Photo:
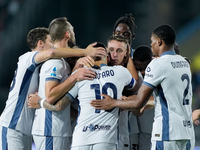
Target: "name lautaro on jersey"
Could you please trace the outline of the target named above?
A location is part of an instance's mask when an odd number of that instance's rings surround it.
[[[95,78],[96,79],[104,78],[112,76],[114,76],[114,71],[112,70],[106,70],[106,71],[99,73],[98,72]]]

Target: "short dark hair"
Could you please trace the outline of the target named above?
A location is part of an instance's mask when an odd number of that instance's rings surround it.
[[[101,42],[97,42],[97,44],[92,47],[101,47],[105,49],[106,49],[106,48],[105,44]]]
[[[29,32],[27,36],[27,44],[28,46],[31,50],[36,48],[37,46],[38,41],[40,40],[44,42],[45,43],[46,38],[47,40],[47,35],[49,35],[49,32],[47,28],[43,27],[38,27],[36,28],[35,28],[29,31]]]
[[[148,60],[151,61],[153,56],[151,49],[151,48],[145,45],[140,45],[142,46],[138,46],[135,50],[133,54],[133,61],[138,60],[136,61],[144,62]]]
[[[113,32],[115,32],[116,28],[118,25],[118,24],[123,23],[128,25],[131,31],[131,34],[134,35],[135,30],[136,26],[134,21],[135,19],[134,17],[133,19],[131,12],[130,14],[126,14],[118,19],[115,23],[114,25]]]
[[[51,21],[51,23],[49,25],[49,33],[53,42],[62,40],[64,37],[65,32],[68,31],[69,31],[69,23],[66,17],[61,17],[57,18]]]
[[[106,47],[104,43],[100,42],[96,42],[98,43],[92,47],[101,47],[105,49],[106,53],[107,53]],[[101,57],[94,57],[94,60],[97,61],[101,60]]]
[[[166,45],[173,45],[175,43],[176,35],[175,31],[172,26],[165,24],[167,25],[162,25],[157,27],[153,32],[154,36],[155,35],[162,40],[163,40]]]

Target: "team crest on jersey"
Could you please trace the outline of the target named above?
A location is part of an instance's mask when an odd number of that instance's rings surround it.
[[[149,66],[147,69],[147,72],[150,72],[151,70],[151,68]]]
[[[108,130],[112,127],[109,125],[95,125],[91,124],[88,126],[84,126],[83,131],[83,132],[90,131],[97,131],[104,130]]]
[[[56,76],[56,67],[53,68],[53,73],[51,73],[51,76]]]

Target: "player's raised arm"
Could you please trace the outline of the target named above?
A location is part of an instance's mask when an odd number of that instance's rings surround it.
[[[134,64],[132,59],[130,55],[130,53],[129,54],[127,66],[127,68],[131,74],[133,78],[137,81],[139,80],[138,72],[137,71]],[[130,51],[130,45],[128,45],[129,51]]]
[[[73,57],[90,56],[101,57],[106,55],[105,50],[104,48],[100,47],[92,47],[97,43],[92,43],[94,44],[91,44],[85,49],[64,48],[60,48],[45,50],[38,52],[35,57],[35,61],[38,63],[40,63],[47,60],[51,58],[62,58]]]

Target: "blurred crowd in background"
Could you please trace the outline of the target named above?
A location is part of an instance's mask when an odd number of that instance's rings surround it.
[[[24,1],[22,0],[0,0],[0,32],[4,29],[9,20],[13,18],[11,17],[14,17],[20,9],[21,3]]]

